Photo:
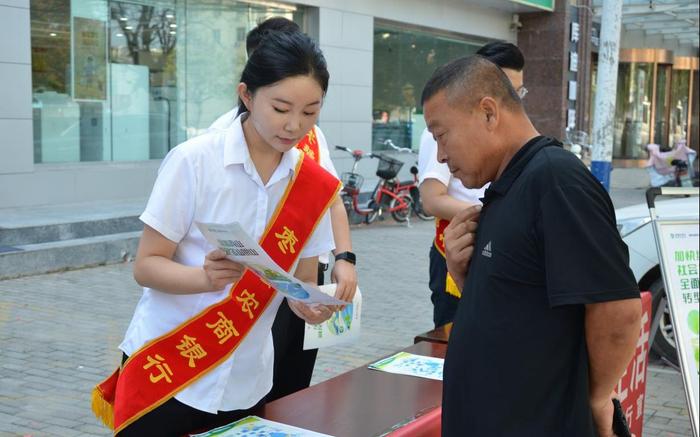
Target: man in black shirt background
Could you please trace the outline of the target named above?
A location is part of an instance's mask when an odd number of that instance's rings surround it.
[[[438,160],[447,163],[452,174],[470,189],[492,182],[485,195],[482,208],[474,207],[458,213],[445,231],[448,269],[462,290],[445,360],[442,427],[444,436],[612,436],[612,392],[633,354],[639,331],[641,311],[640,294],[628,265],[628,252],[617,231],[612,203],[604,189],[576,157],[562,148],[556,140],[540,136],[531,123],[507,77],[496,65],[479,56],[458,59],[438,69],[427,83],[422,96],[426,124],[438,143]]]

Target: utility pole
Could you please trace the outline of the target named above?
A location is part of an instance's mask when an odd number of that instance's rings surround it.
[[[591,142],[593,147],[591,170],[594,176],[602,183],[606,190],[610,190],[610,175],[612,168],[613,135],[616,99],[616,93],[618,73],[619,51],[623,0],[602,0],[602,18],[599,49],[598,68],[594,109],[593,126]]]

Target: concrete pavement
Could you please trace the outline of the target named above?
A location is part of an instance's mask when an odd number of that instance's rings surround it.
[[[0,281],[0,436],[110,436],[90,412],[90,392],[94,384],[109,373],[118,363],[120,356],[116,348],[122,337],[141,292],[131,277],[131,262],[101,267]],[[427,253],[432,237],[432,223],[414,221],[411,228],[388,222],[374,226],[353,228],[353,239],[359,262],[359,276],[364,298],[363,332],[360,341],[350,346],[324,349],[319,354],[313,381],[317,383],[411,344],[414,335],[432,328],[427,275]],[[678,373],[655,362],[650,366],[648,376],[645,436],[678,436],[691,435],[681,379]],[[643,200],[643,190],[637,190],[623,198],[632,203]]]

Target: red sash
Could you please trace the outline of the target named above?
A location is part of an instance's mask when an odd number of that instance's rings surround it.
[[[209,307],[171,331],[149,342],[136,352],[112,375],[93,389],[92,409],[99,418],[117,433],[197,380],[229,357],[243,340],[274,297],[275,290],[247,269],[238,282],[231,287],[229,294],[224,300]],[[279,266],[289,272],[321,218],[335,198],[340,185],[338,180],[302,154],[294,174],[260,241],[261,246]]]
[[[436,218],[436,236],[434,242],[435,247],[442,256],[446,258],[444,235],[445,228],[451,223],[447,220]],[[459,298],[461,297],[461,292],[451,275],[447,272],[446,279],[446,287],[445,292]]]
[[[320,153],[318,140],[317,135],[315,131],[315,127],[311,127],[313,128],[297,143],[296,147],[317,163],[321,164],[320,163]]]

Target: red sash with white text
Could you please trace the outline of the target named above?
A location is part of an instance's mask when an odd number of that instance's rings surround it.
[[[132,354],[124,364],[93,390],[92,409],[103,422],[117,433],[147,413],[158,407],[177,393],[197,380],[229,357],[245,338],[273,298],[276,291],[247,269],[241,278],[232,287],[224,300],[209,307],[171,331],[151,341]],[[334,200],[340,185],[338,180],[302,154],[292,177],[260,241],[261,246],[279,266],[289,272],[323,215]]]
[[[296,148],[303,152],[310,158],[316,162],[320,164],[320,153],[318,140],[316,132],[313,126],[312,129],[297,143]]]

